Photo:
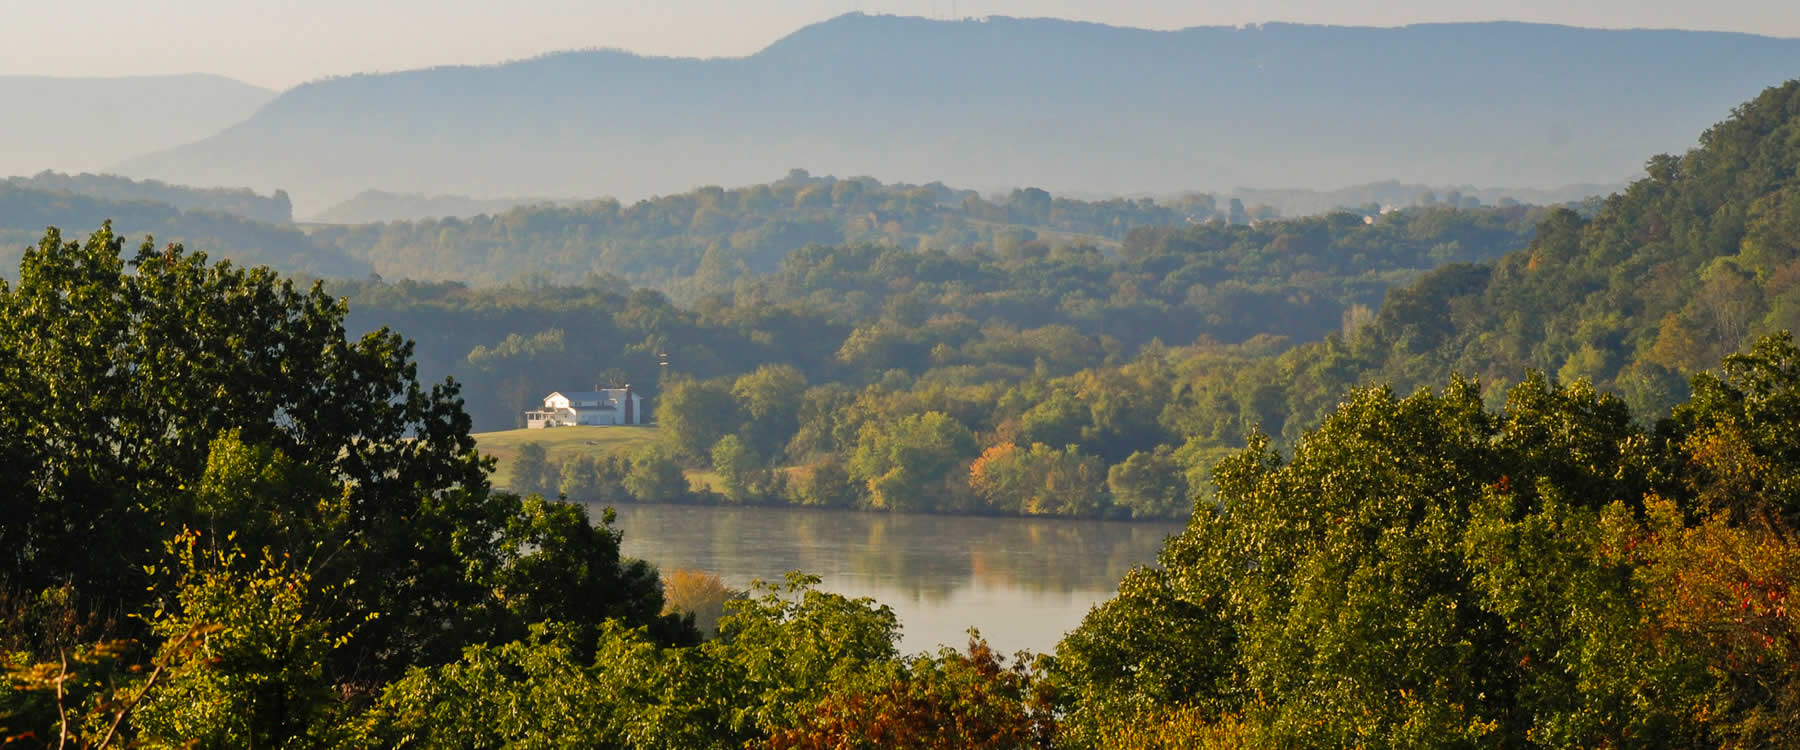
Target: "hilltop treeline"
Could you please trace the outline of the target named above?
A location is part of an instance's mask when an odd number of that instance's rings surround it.
[[[279,226],[293,223],[291,200],[285,191],[278,190],[266,197],[246,188],[200,188],[169,184],[156,180],[135,180],[115,175],[79,174],[74,175],[45,171],[29,177],[13,177],[6,180],[11,186],[32,190],[78,195],[121,202],[150,202],[166,204],[182,211],[203,211],[235,215],[250,220]]]
[[[1040,233],[1071,234],[1117,243],[1134,227],[1211,220],[1217,209],[1206,196],[1166,206],[1147,199],[1088,202],[1055,197],[1039,189],[1016,190],[999,203],[941,185],[887,185],[870,178],[836,179],[794,170],[784,179],[737,189],[708,187],[628,205],[609,198],[564,206],[525,206],[492,215],[319,228],[314,235],[372,262],[383,276],[491,284],[526,278],[577,279],[587,274],[609,274],[690,299],[700,293],[725,289],[742,276],[773,271],[789,252],[810,244],[881,243],[912,249],[962,250],[1012,248],[1039,239]],[[1240,207],[1240,223],[1251,218]]]
[[[498,214],[520,206],[566,202],[562,201],[523,198],[509,199],[482,199],[456,196],[413,194],[401,194],[369,189],[309,217],[308,221],[329,224],[368,224],[397,220],[422,220],[437,217],[470,217],[483,214]]]
[[[371,267],[385,277],[417,281],[450,281],[484,287],[516,283],[529,286],[572,286],[598,275],[656,289],[685,304],[734,291],[740,283],[813,261],[797,252],[809,247],[870,246],[953,256],[961,265],[939,266],[938,273],[978,273],[982,255],[1008,261],[1097,252],[1110,261],[1125,252],[1135,259],[1168,253],[1173,242],[1213,256],[1206,267],[1189,269],[1174,291],[1157,277],[1158,297],[1178,296],[1196,277],[1262,283],[1286,274],[1300,287],[1319,286],[1318,273],[1352,284],[1389,284],[1413,270],[1455,259],[1487,258],[1516,247],[1530,229],[1532,210],[1508,200],[1495,217],[1449,221],[1463,226],[1410,225],[1346,239],[1354,220],[1373,222],[1396,208],[1376,202],[1334,212],[1327,226],[1318,216],[1249,233],[1234,228],[1280,223],[1275,208],[1195,192],[1161,202],[1147,198],[1082,201],[1030,187],[991,197],[942,185],[884,184],[871,178],[816,177],[795,169],[782,180],[729,190],[712,186],[626,205],[611,199],[522,205],[481,215],[366,224],[308,226],[312,244],[270,252],[268,238],[291,232],[285,193],[266,199],[246,190],[202,190],[108,176],[43,174],[10,180],[6,220],[17,246],[28,244],[45,225],[86,226],[110,219],[131,232],[154,230],[165,239],[228,249],[231,260],[314,277],[363,279]],[[1422,196],[1422,210],[1493,213],[1473,197],[1454,193]],[[864,269],[861,285],[880,286],[883,269]],[[1089,296],[1111,293],[1100,280],[1079,291]],[[237,224],[229,233],[215,227],[223,221]],[[1141,272],[1164,273],[1173,268],[1145,268]]]
[[[1578,202],[1620,190],[1624,184],[1579,184],[1550,189],[1524,188],[1483,188],[1469,185],[1435,186],[1387,180],[1328,190],[1237,188],[1228,193],[1213,194],[1209,200],[1222,217],[1269,218],[1273,216],[1312,216],[1347,210],[1369,213],[1434,204],[1471,208],[1483,205],[1509,205],[1519,203],[1545,205]],[[545,204],[573,205],[581,202],[569,199],[515,197],[485,198],[451,195],[404,194],[370,189],[309,217],[306,221],[331,224],[371,224],[380,222],[450,217],[472,217],[483,214],[496,215],[517,207]],[[1168,199],[1157,199],[1161,204],[1194,206],[1206,200],[1197,195],[1171,193]],[[850,178],[869,183],[869,178]]]

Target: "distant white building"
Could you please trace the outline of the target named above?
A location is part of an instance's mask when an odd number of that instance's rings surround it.
[[[555,392],[543,398],[543,409],[526,412],[527,427],[531,429],[584,425],[640,425],[645,423],[640,397],[628,385],[623,388],[605,389],[587,392]]]

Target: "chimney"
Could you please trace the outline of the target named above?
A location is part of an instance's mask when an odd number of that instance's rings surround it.
[[[632,388],[628,382],[624,389],[624,423],[628,425],[638,424],[635,418],[635,412],[632,397]]]

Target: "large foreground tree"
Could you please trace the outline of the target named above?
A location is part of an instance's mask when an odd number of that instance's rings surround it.
[[[147,241],[127,260],[123,241],[107,226],[81,242],[66,241],[54,228],[23,257],[16,283],[0,285],[0,471],[0,586],[21,601],[51,590],[66,592],[67,608],[122,623],[119,634],[143,636],[127,619],[168,598],[172,582],[155,574],[169,539],[186,528],[205,533],[208,544],[289,558],[320,586],[335,591],[336,616],[361,619],[353,645],[337,651],[330,672],[343,679],[379,682],[409,665],[453,659],[466,644],[519,631],[514,620],[525,616],[591,622],[628,612],[645,625],[660,608],[654,573],[618,560],[617,533],[547,533],[546,510],[488,490],[488,462],[477,453],[455,382],[423,387],[416,379],[411,343],[386,328],[353,340],[345,336],[346,306],[314,285],[307,290],[265,268],[243,269]],[[548,559],[571,560],[564,573],[595,596],[544,607],[527,589],[553,585],[512,571]],[[9,624],[14,633],[46,628],[19,614]],[[529,614],[495,595],[503,588],[518,601],[533,601]]]
[[[1491,411],[1468,380],[1401,398],[1385,387],[1357,390],[1286,458],[1260,441],[1216,467],[1217,501],[1198,507],[1187,531],[1167,544],[1159,568],[1138,570],[1058,648],[1058,668],[1071,691],[1071,741],[1100,741],[1112,716],[1190,710],[1242,728],[1263,745],[1326,747],[1792,747],[1800,736],[1800,614],[1787,608],[1800,572],[1792,499],[1799,463],[1790,438],[1800,411],[1800,350],[1781,333],[1694,380],[1695,397],[1652,428],[1636,423],[1620,399],[1581,382],[1564,388],[1536,375],[1512,389],[1502,410]]]

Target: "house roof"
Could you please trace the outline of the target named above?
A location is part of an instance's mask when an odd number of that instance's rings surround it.
[[[623,396],[629,389],[623,388],[599,391],[577,392],[554,392],[545,398],[560,395],[572,401],[602,401]],[[637,396],[634,391],[632,395]]]

